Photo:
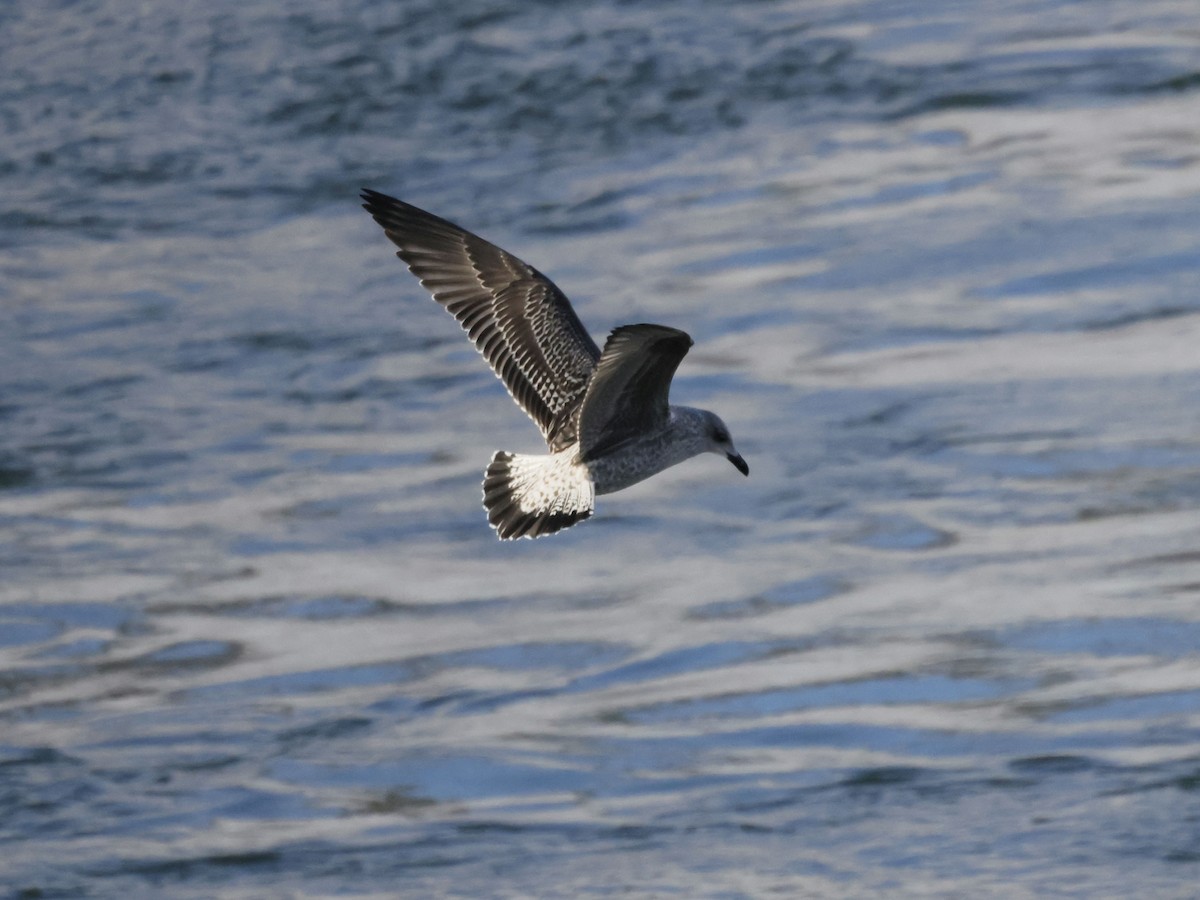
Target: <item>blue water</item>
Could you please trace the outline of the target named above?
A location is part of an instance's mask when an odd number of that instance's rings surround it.
[[[0,787],[0,895],[19,897],[1195,897],[1200,876],[1200,247],[1200,12],[1175,2],[813,3],[218,2],[199,5],[16,1],[0,8]],[[590,521],[548,540],[497,543],[479,506],[481,471],[496,448],[534,452],[539,439],[455,327],[405,271],[356,199],[363,185],[400,196],[483,233],[552,276],[598,339],[617,324],[650,320],[686,329],[697,341],[676,378],[672,399],[719,411],[753,470],[747,481],[715,457],[695,460],[601,502]]]

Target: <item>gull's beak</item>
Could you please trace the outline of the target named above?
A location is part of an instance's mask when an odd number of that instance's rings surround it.
[[[741,455],[733,452],[727,454],[727,459],[745,476],[749,476],[749,467]]]

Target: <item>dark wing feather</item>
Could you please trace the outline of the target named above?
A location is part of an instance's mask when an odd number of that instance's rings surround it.
[[[633,437],[661,427],[667,420],[670,383],[679,364],[692,345],[690,336],[679,330],[659,325],[639,324],[618,327],[610,334],[582,403],[579,426],[582,456],[585,461],[603,455],[611,448]]]
[[[585,330],[564,294],[544,275],[506,251],[449,222],[402,201],[371,190],[363,190],[364,207],[383,228],[388,238],[399,248],[397,254],[433,296],[457,320],[521,408],[536,422],[553,452],[564,448],[575,442],[575,412],[600,357],[600,350]]]

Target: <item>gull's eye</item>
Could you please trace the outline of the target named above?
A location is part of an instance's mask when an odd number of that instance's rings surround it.
[[[729,433],[722,429],[718,428],[713,431],[712,436],[717,443],[725,443],[729,441]]]

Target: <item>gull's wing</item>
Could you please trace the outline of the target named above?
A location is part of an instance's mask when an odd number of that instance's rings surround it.
[[[371,190],[362,191],[364,206],[398,248],[397,254],[435,298],[455,317],[521,408],[536,422],[552,451],[563,449],[575,441],[575,411],[602,354],[578,319],[565,295],[545,276],[508,252],[449,222],[402,201]]]
[[[659,325],[638,324],[618,327],[609,336],[583,400],[580,413],[579,434],[583,460],[592,459],[630,438],[663,427],[668,417],[668,397],[671,380],[679,364],[692,345],[692,339],[683,331]]]

